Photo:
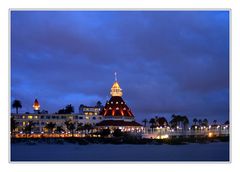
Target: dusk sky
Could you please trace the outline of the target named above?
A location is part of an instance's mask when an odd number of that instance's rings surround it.
[[[20,112],[32,112],[32,106],[34,99],[38,99],[42,109],[55,112],[69,104],[73,104],[76,113],[80,104],[93,105],[99,100],[104,104],[110,97],[110,89],[114,81],[114,72],[118,73],[118,80],[123,91],[123,98],[132,110],[138,121],[158,115],[170,119],[173,113],[188,116],[191,122],[193,118],[201,119],[208,118],[210,123],[215,119],[220,122],[225,122],[229,117],[229,11],[215,11],[209,12],[197,11],[193,12],[189,11],[86,11],[79,12],[75,11],[62,12],[56,11],[51,12],[43,11],[36,12],[32,11],[12,11],[11,16],[11,102],[15,99],[21,100],[23,107]]]

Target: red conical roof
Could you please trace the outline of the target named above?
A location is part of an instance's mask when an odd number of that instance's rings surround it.
[[[105,105],[105,106],[100,113],[100,115],[102,115],[106,117],[130,117],[134,118],[134,116],[130,109],[126,104],[122,98],[123,97],[117,96],[113,96],[109,101],[108,100],[106,104]]]
[[[33,106],[34,110],[39,110],[40,106],[40,105],[37,99],[35,99]]]

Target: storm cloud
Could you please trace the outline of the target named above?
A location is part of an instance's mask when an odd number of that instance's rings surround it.
[[[74,104],[76,113],[80,104],[93,105],[99,100],[104,103],[110,97],[109,93],[114,80],[114,72],[118,72],[118,80],[123,90],[123,98],[131,108],[137,119],[149,118],[156,115],[164,116],[169,119],[172,113],[176,113],[188,115],[190,119],[195,118],[208,118],[210,122],[215,119],[223,122],[229,119],[229,11],[224,11],[11,11],[11,100],[20,99],[23,105],[22,112],[31,111],[34,99],[38,98],[42,108],[54,112],[68,104]]]

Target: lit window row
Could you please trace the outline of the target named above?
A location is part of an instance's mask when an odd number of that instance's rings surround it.
[[[119,104],[119,102],[116,102],[116,104]],[[112,104],[113,104],[112,100],[111,103]],[[120,103],[123,104],[123,102]],[[108,102],[107,104],[109,104]]]

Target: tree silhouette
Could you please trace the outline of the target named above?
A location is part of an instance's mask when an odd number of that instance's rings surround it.
[[[216,125],[217,121],[218,120],[213,120],[214,125]]]
[[[62,126],[57,126],[55,130],[55,132],[61,134],[59,133],[64,132],[64,130]]]
[[[52,133],[55,127],[56,127],[56,123],[50,122],[51,123],[47,123],[45,127],[48,131],[50,133]]]
[[[184,130],[186,130],[188,126],[189,122],[189,120],[187,116],[182,116],[181,119],[181,121],[183,125]]]
[[[74,107],[70,104],[66,106],[65,109],[65,113],[68,114],[74,113]]]
[[[77,123],[77,126],[76,131],[80,131],[84,130],[83,123]]]
[[[68,130],[71,132],[72,136],[73,138],[74,136],[74,131],[76,127],[75,128],[75,123],[74,123],[70,120],[66,121],[65,120],[65,124]]]
[[[188,116],[174,115],[176,114],[172,115],[172,120],[170,122],[172,128],[176,128],[181,125],[183,126],[183,127],[185,131],[189,123],[189,121],[187,117]]]
[[[156,123],[155,118],[151,118],[149,122],[151,124],[150,127],[151,129],[152,127],[152,131],[153,133],[153,128],[155,128],[156,124],[155,126]]]
[[[161,117],[160,117],[156,119],[156,121],[159,127],[166,127],[168,124],[167,120],[165,119],[167,118]]]
[[[93,127],[90,123],[86,123],[83,127],[85,131],[85,135],[87,130],[88,134],[89,133],[91,129],[92,131]]]
[[[144,124],[144,126],[145,128],[148,121],[146,118],[142,121]]]
[[[195,117],[193,120],[194,125],[196,125],[198,121]]]
[[[110,135],[110,129],[109,128],[101,130],[100,134],[102,138],[103,137],[106,137]]]
[[[229,125],[229,120],[228,120],[223,124],[228,125]]]
[[[113,133],[114,138],[115,137],[119,137],[123,136],[123,132],[119,129],[115,129]]]
[[[206,118],[202,120],[204,121],[202,122],[203,126],[207,127],[208,125],[208,120]]]
[[[15,108],[16,110],[16,114],[18,114],[18,109],[23,107],[22,106],[22,105],[20,100],[14,100],[12,104],[12,108]]]
[[[27,125],[25,126],[24,131],[26,134],[31,134],[32,131],[35,125],[36,124],[32,121],[29,121]]]
[[[96,105],[97,107],[101,107],[102,105],[101,101],[97,101]]]

